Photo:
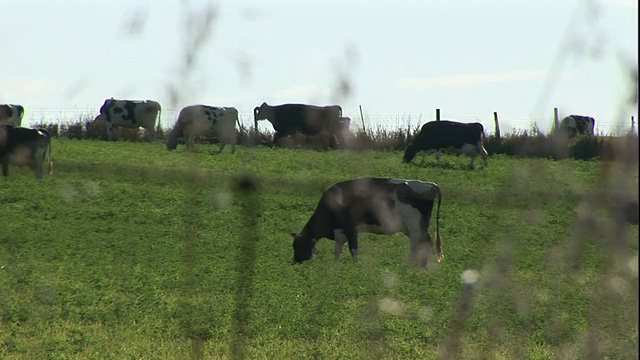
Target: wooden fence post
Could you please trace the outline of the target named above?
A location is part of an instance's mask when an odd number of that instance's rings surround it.
[[[363,132],[367,132],[366,131],[363,115],[362,107],[363,106],[359,105],[360,115],[361,115],[361,119],[363,130]]]
[[[634,134],[636,133],[635,126],[635,120],[633,114],[631,117],[631,133]]]
[[[440,121],[440,109],[437,108],[436,111],[436,121]]]
[[[553,130],[557,130],[559,127],[559,112],[557,107],[555,107],[554,110],[554,119]]]
[[[495,130],[495,135],[497,139],[501,139],[501,133],[499,125],[498,113],[496,112],[492,113],[494,114]]]

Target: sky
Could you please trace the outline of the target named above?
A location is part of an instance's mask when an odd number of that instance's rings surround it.
[[[629,102],[637,75],[638,53],[638,0],[548,0],[526,1],[498,0],[408,0],[392,1],[370,0],[268,0],[185,1],[173,0],[48,1],[42,0],[2,0],[0,13],[7,14],[0,23],[0,103],[22,104],[25,108],[24,123],[73,121],[81,116],[94,118],[105,99],[156,100],[162,104],[161,123],[172,127],[182,106],[197,104],[237,107],[243,123],[251,125],[253,109],[261,104],[305,103],[319,105],[340,104],[353,125],[380,128],[413,127],[435,119],[436,108],[440,109],[442,119],[483,123],[488,134],[494,131],[493,112],[497,112],[503,134],[518,129],[530,129],[535,122],[542,132],[550,131],[556,106],[561,117],[571,114],[594,116],[598,133],[613,133],[629,130],[631,115],[637,119],[637,105]],[[260,128],[271,130],[270,124],[262,122]]]

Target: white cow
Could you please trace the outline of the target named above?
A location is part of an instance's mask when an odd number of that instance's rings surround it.
[[[23,106],[15,104],[0,104],[0,125],[5,124],[11,125],[15,127],[20,127],[24,114],[24,110]]]
[[[238,110],[233,107],[217,107],[206,105],[192,105],[182,108],[172,131],[168,134],[167,145],[167,150],[176,150],[179,138],[185,138],[187,149],[193,149],[196,136],[210,136],[219,138],[221,145],[218,153],[222,152],[227,143],[231,143],[232,151],[234,155],[237,141],[236,124],[238,121]]]
[[[131,128],[137,128],[141,127],[147,129],[149,133],[151,141],[154,141],[156,137],[156,118],[160,119],[161,106],[158,102],[150,100],[118,100],[111,98],[106,100],[100,109],[100,114],[95,120],[103,119],[105,124],[108,140],[112,141],[112,132],[114,126],[119,126]]]

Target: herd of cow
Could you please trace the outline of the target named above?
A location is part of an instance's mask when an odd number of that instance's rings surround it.
[[[327,238],[335,241],[335,261],[340,257],[344,244],[348,243],[351,255],[356,261],[358,250],[358,232],[390,235],[403,232],[410,240],[410,261],[425,267],[431,252],[435,249],[439,263],[444,257],[440,235],[439,218],[442,193],[440,187],[432,182],[391,178],[362,177],[333,184],[323,192],[314,212],[301,231],[293,234],[294,262],[302,262],[311,258],[320,239]],[[269,120],[275,131],[273,142],[283,137],[299,133],[311,136],[326,134],[332,139],[331,146],[344,146],[346,133],[351,119],[342,116],[342,109],[339,105],[321,106],[301,104],[285,104],[273,106],[263,103],[254,109],[254,128],[260,120]],[[8,165],[29,166],[40,180],[43,175],[43,163],[49,154],[49,175],[53,170],[50,135],[46,129],[20,127],[25,108],[19,105],[0,104],[0,154],[3,176],[8,176]],[[465,153],[470,156],[472,167],[477,156],[481,156],[484,166],[487,166],[487,152],[483,147],[484,131],[482,124],[440,120],[426,123],[405,151],[402,162],[411,162],[420,151],[436,154],[438,164],[442,150]],[[191,105],[181,109],[175,124],[165,138],[168,151],[176,149],[180,138],[186,139],[186,148],[191,149],[197,136],[217,136],[220,140],[220,152],[230,143],[232,155],[236,153],[238,110],[233,107],[217,107],[206,105]],[[156,138],[156,121],[161,111],[160,103],[153,101],[118,100],[111,98],[105,100],[95,121],[105,121],[108,140],[112,140],[113,127],[146,128],[152,141]],[[579,132],[593,132],[594,122],[592,118],[573,115],[564,119],[562,123],[570,123]],[[436,201],[436,240],[433,244],[429,231],[433,208]]]

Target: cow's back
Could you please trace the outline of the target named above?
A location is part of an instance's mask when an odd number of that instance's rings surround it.
[[[434,121],[424,124],[416,140],[421,142],[430,149],[439,149],[451,147],[460,148],[465,144],[475,145],[482,139],[483,131],[483,126],[479,123],[471,123],[467,124],[454,122],[445,120]]]
[[[283,105],[272,106],[273,115],[273,119],[269,119],[276,131],[288,134],[299,132],[311,136],[319,134],[322,130],[327,130],[331,131],[334,128],[340,128],[341,112],[341,108],[335,105],[329,106],[321,106],[302,104],[281,104]]]

